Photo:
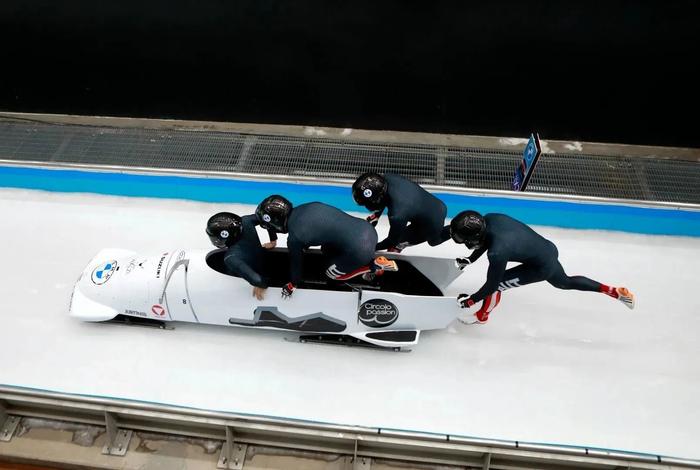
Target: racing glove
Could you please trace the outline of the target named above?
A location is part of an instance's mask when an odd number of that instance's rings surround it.
[[[459,257],[455,259],[455,263],[456,267],[463,271],[465,267],[466,267],[472,263],[471,259],[467,257]]]
[[[461,308],[469,308],[475,304],[476,303],[472,300],[470,295],[468,294],[462,293],[464,294],[459,294],[457,298],[457,301]]]
[[[379,218],[381,217],[382,211],[374,211],[365,219],[375,228],[378,223]]]
[[[293,292],[296,288],[296,287],[292,282],[288,282],[282,289],[282,296],[283,300],[287,300],[292,296]]]

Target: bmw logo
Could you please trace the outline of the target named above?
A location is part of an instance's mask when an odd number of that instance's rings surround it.
[[[108,262],[101,264],[94,269],[92,273],[91,278],[92,282],[97,285],[101,285],[107,282],[111,277],[117,268],[117,260],[113,260]]]
[[[372,190],[370,189],[365,189],[363,192],[364,197],[366,198],[370,198],[373,194]]]
[[[264,222],[268,222],[268,224],[271,220],[271,219],[270,215],[266,213],[266,214],[262,215],[264,216],[262,217]]]
[[[220,233],[220,237],[224,239],[225,239],[229,237],[229,232],[226,230],[222,230]]]

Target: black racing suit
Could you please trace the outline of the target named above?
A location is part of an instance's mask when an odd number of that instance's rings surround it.
[[[256,287],[267,288],[268,284],[264,271],[264,265],[265,249],[262,247],[255,227],[259,224],[257,217],[253,215],[242,216],[242,225],[243,229],[241,239],[232,246],[228,248],[224,257],[224,261],[229,273],[230,274],[244,279],[252,285]],[[268,231],[271,240],[277,240],[277,234],[273,231]]]
[[[424,189],[419,185],[399,175],[388,173],[383,176],[387,182],[388,201],[387,205],[390,228],[387,238],[377,244],[376,249],[382,250],[402,244],[409,245],[415,245],[426,241],[432,246],[438,245],[450,238],[449,226],[443,226],[447,211],[446,205],[439,199]],[[378,217],[381,211],[375,212]]]
[[[303,251],[307,248],[320,245],[322,251],[329,259],[329,267],[326,273],[331,279],[343,274],[347,274],[372,262],[374,258],[377,235],[373,227],[363,219],[353,217],[334,207],[318,202],[312,202],[295,207],[289,216],[287,245],[289,250],[291,282],[296,285],[302,280],[303,268]]]
[[[572,289],[584,291],[600,291],[601,284],[583,276],[568,276],[558,260],[558,250],[554,244],[537,233],[528,226],[506,215],[493,213],[485,215],[486,225],[486,236],[484,245],[476,249],[469,258],[472,263],[488,250],[489,265],[486,283],[470,298],[476,303],[498,290],[502,291],[507,289],[545,280],[555,287],[562,289]],[[518,262],[523,263],[506,271],[505,265],[509,262]]]

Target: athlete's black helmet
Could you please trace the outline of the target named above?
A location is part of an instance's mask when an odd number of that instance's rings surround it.
[[[376,210],[383,209],[387,204],[387,181],[383,176],[377,173],[367,172],[358,177],[352,187],[352,195],[356,203],[371,210]]]
[[[260,224],[263,228],[276,230],[276,232],[287,233],[288,230],[287,225],[289,216],[293,208],[292,203],[284,197],[277,195],[271,195],[263,200],[257,207],[255,212]]]
[[[469,210],[461,212],[453,218],[450,224],[450,233],[451,237],[455,242],[460,244],[464,243],[468,248],[472,249],[484,243],[486,232],[486,222],[483,216],[475,211]]]
[[[210,239],[213,245],[219,248],[229,247],[236,243],[241,238],[243,229],[241,217],[235,214],[227,212],[222,212],[214,215],[207,222],[206,232]]]

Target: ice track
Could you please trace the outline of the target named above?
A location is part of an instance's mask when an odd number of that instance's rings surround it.
[[[285,333],[182,324],[169,331],[77,322],[66,315],[72,285],[88,260],[102,247],[124,247],[146,254],[177,247],[209,247],[203,226],[211,213],[224,209],[244,214],[252,212],[252,206],[67,194],[19,190],[0,190],[1,245],[0,322],[4,348],[0,358],[0,384],[74,393],[132,399],[215,410],[500,439],[590,446],[700,459],[700,298],[697,294],[700,239],[544,228],[538,229],[558,245],[562,263],[569,274],[583,274],[612,285],[626,285],[637,294],[638,309],[631,312],[620,303],[600,294],[560,291],[544,283],[508,291],[487,325],[467,327],[456,323],[446,331],[424,333],[418,346],[408,354],[284,342]],[[484,280],[486,258],[474,265],[452,286],[453,292],[474,292]],[[450,242],[434,249],[420,245],[406,253],[435,253],[449,258],[465,252]],[[384,220],[379,228],[381,237],[389,229]]]

